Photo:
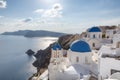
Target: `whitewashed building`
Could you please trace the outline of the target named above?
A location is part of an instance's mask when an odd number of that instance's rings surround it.
[[[64,57],[63,56],[62,50],[63,51],[60,45],[58,43],[56,44],[52,47],[52,55],[49,66],[48,65],[49,76],[49,80],[74,80],[72,79],[77,80],[81,79],[80,78],[79,74],[76,72],[72,66],[70,66],[70,62],[69,62],[68,58]]]
[[[102,44],[101,45],[102,37],[102,32],[100,28],[95,26],[95,27],[90,28],[87,32],[87,34],[85,38],[84,38],[89,44],[92,50],[93,49],[96,50],[94,49],[99,49],[100,48]]]
[[[112,39],[114,34],[116,33],[116,30],[114,29],[108,29],[110,30],[106,30],[106,38],[108,38]]]
[[[118,52],[118,49],[120,51],[120,47],[119,49],[117,48],[112,48],[112,45],[108,45],[110,46],[107,45],[106,46],[102,46],[102,47],[99,52],[99,61],[98,59],[99,63],[99,68],[98,66],[99,72],[99,80],[105,80],[103,79],[113,78],[111,76],[116,72],[120,72],[120,52]],[[119,79],[115,78],[112,79],[120,80],[120,76],[119,74]]]
[[[113,44],[114,48],[119,48],[120,46],[120,31],[118,31],[113,37]]]
[[[103,45],[99,51],[98,55],[99,53],[99,69],[98,67],[99,71],[100,74],[99,75],[99,80],[109,79],[113,79],[120,80],[120,35],[119,30],[115,35],[114,33],[112,40],[113,40],[113,44],[105,45]]]
[[[89,79],[91,75],[92,74],[96,74],[98,69],[97,70],[97,65],[93,62],[92,57],[92,52],[90,47],[88,43],[84,40],[77,40],[75,41],[71,44],[70,48],[67,52],[67,57],[63,57],[63,53],[62,52],[64,51],[60,46],[58,43],[53,46],[52,51],[52,55],[48,69],[49,75],[49,80],[78,80],[82,79],[85,80],[89,80]]]
[[[98,79],[96,80],[110,80],[114,79],[116,80],[120,80],[120,33],[118,29],[116,33],[117,34],[113,34],[113,31],[110,31],[106,32],[109,36],[110,38],[109,39],[107,38],[103,39],[102,36],[102,30],[98,27],[93,27],[89,29],[87,33],[87,36],[82,39],[73,41],[71,45],[70,44],[70,49],[66,51],[67,50],[63,50],[59,44],[60,43],[56,43],[52,48],[52,51],[50,63],[48,67],[48,74],[49,80],[89,80],[91,76],[97,77]],[[68,56],[64,56],[65,53]],[[111,36],[109,35],[112,34]]]
[[[91,59],[92,55],[91,49],[89,45],[86,41],[82,40],[77,40],[75,41],[71,44],[70,49],[68,52],[68,57],[72,65],[73,64],[80,64],[84,66],[85,65],[87,65],[87,67],[89,63],[90,65],[92,62],[92,57]]]
[[[97,69],[97,65],[94,63],[92,58],[93,54],[93,53],[90,46],[85,40],[81,39],[82,40],[77,40],[72,43],[69,50],[68,51],[68,57],[73,67],[76,69],[77,73],[79,73],[81,78],[82,78],[86,75],[92,76],[91,75],[92,73],[97,75],[97,71],[98,73]]]

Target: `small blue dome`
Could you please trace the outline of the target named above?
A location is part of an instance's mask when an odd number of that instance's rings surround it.
[[[101,29],[98,27],[94,27],[90,28],[88,32],[101,32]]]
[[[82,40],[77,40],[73,42],[70,47],[71,51],[80,52],[91,52],[90,46],[89,45],[86,41]]]
[[[53,50],[61,50],[61,47],[59,43],[55,43],[52,47]]]

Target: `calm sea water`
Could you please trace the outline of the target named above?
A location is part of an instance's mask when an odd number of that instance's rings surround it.
[[[34,63],[35,58],[33,57],[31,57],[25,54],[25,52],[29,49],[31,49],[36,52],[36,51],[40,49],[44,49],[51,43],[52,43],[58,39],[56,38],[47,37],[41,38],[27,38],[20,36],[6,36],[0,35],[0,80],[27,80],[32,74],[36,72],[36,68],[32,66],[33,61]]]

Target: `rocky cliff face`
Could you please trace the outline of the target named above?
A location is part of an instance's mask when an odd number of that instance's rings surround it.
[[[51,55],[51,46],[55,43],[52,44],[44,50],[40,50],[35,54],[37,55],[33,55],[36,57],[36,61],[32,64],[36,67],[37,67],[37,70],[39,73],[40,69],[45,68],[47,68],[48,67]]]
[[[61,36],[58,40],[59,43],[63,49],[68,50],[70,48],[70,44],[74,41],[81,38],[79,37],[82,35],[76,34],[74,35],[67,35]]]
[[[50,61],[51,55],[51,48],[53,44],[54,46],[54,43],[52,44],[44,50],[39,50],[34,56],[36,57],[36,61],[32,64],[37,68],[37,74],[41,74],[42,73],[41,70],[46,69],[47,69]],[[63,49],[68,50],[70,46],[71,43],[75,40],[79,39],[80,37],[81,36],[77,34],[75,35],[67,35],[61,36],[58,40],[58,41],[62,47]]]

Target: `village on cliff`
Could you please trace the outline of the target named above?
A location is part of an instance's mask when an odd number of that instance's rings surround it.
[[[51,51],[51,56],[50,63],[47,70],[38,77],[33,77],[32,80],[120,80],[120,25],[116,26],[118,27],[111,27],[107,28],[95,26],[88,29],[84,34],[80,35],[78,40],[73,41],[68,50],[64,50],[58,42],[52,46]]]

